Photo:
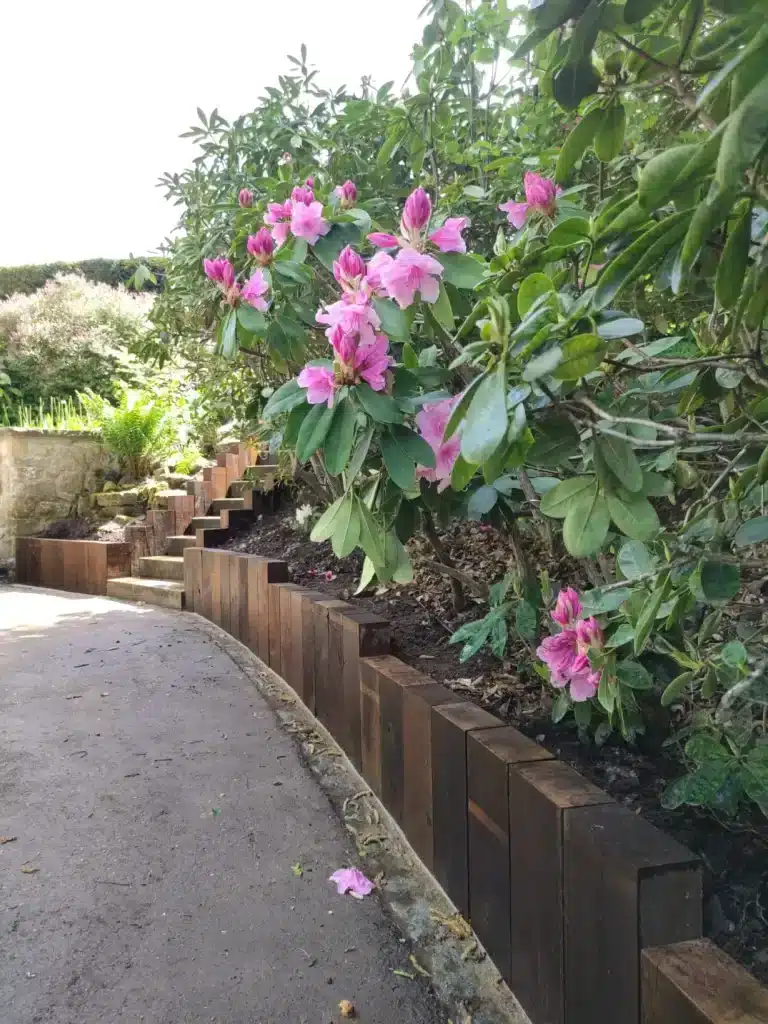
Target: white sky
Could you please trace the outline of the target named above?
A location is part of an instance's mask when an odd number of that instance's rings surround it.
[[[175,223],[176,211],[154,184],[163,171],[181,171],[194,155],[189,141],[177,137],[197,120],[196,106],[208,112],[215,107],[228,119],[253,109],[263,89],[290,67],[285,54],[298,55],[302,41],[307,45],[309,63],[319,68],[322,85],[356,87],[365,73],[378,85],[393,79],[398,89],[410,68],[410,49],[420,36],[416,18],[425,0],[357,0],[252,0],[244,4],[182,0],[155,0],[139,4],[124,0],[32,0],[15,4],[8,1],[0,15],[2,118],[0,122],[0,266],[152,253]]]

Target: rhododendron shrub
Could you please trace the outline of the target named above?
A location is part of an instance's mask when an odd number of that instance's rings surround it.
[[[433,546],[438,524],[462,517],[504,534],[511,550],[509,576],[491,585],[469,566],[470,585],[488,602],[487,614],[456,631],[465,658],[486,647],[532,679],[540,676],[556,719],[571,714],[582,734],[633,741],[643,733],[646,710],[662,703],[689,725],[702,701],[724,758],[746,759],[768,748],[755,694],[768,692],[760,631],[736,623],[762,586],[760,545],[768,541],[766,494],[768,270],[765,143],[768,42],[755,4],[739,10],[738,33],[723,5],[706,4],[706,17],[672,23],[659,5],[637,5],[619,33],[606,12],[545,0],[529,10],[525,34],[493,3],[459,13],[442,3],[419,49],[415,96],[365,95],[338,112],[336,95],[325,95],[316,136],[305,130],[302,81],[271,101],[270,148],[252,133],[248,158],[228,164],[229,179],[217,178],[201,222],[190,218],[188,237],[202,303],[222,352],[269,359],[281,382],[260,412],[304,477],[310,472],[328,504],[311,533],[341,556],[361,548],[366,557],[362,583],[408,579],[407,540],[420,528]],[[474,37],[468,52],[450,49],[470,31],[511,56],[532,55],[512,94],[490,87],[482,113],[475,100],[484,79],[466,53],[484,54]],[[248,126],[234,126],[216,150],[217,124],[203,133],[222,164]],[[451,70],[468,60],[467,92]],[[280,127],[289,111],[299,111],[289,133]],[[199,174],[183,187],[202,188]]]

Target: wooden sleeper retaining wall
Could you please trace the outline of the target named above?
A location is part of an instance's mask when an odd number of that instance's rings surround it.
[[[16,541],[16,579],[17,583],[89,594],[106,594],[108,579],[131,574],[131,549],[128,543],[27,537],[18,537]]]

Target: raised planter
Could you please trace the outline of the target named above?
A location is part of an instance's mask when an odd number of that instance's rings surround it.
[[[16,578],[18,583],[89,594],[106,594],[108,579],[130,574],[131,552],[128,543],[24,537],[16,539]]]

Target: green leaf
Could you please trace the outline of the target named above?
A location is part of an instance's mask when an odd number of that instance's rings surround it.
[[[688,686],[696,674],[690,670],[682,673],[676,677],[667,685],[662,694],[660,702],[663,707],[668,707],[684,695]]]
[[[763,814],[768,818],[768,743],[763,739],[762,743],[756,744],[749,752],[742,765],[741,773],[744,790],[748,798],[757,804]]]
[[[641,541],[649,540],[658,533],[660,526],[657,514],[648,499],[641,495],[633,495],[626,498],[610,493],[606,497],[611,518],[618,528],[627,536],[634,540]]]
[[[387,169],[395,153],[402,144],[404,140],[406,130],[403,123],[397,123],[390,131],[380,149],[376,159],[376,163],[379,169]]]
[[[342,249],[349,245],[355,247],[360,244],[362,236],[358,227],[352,223],[337,223],[332,225],[331,230],[324,236],[320,237],[313,247],[313,251],[318,260],[331,272],[333,268],[333,262],[338,256]]]
[[[477,466],[466,462],[463,458],[459,455],[454,464],[451,476],[451,488],[455,491],[463,491],[468,485],[477,470]]]
[[[327,471],[334,476],[341,474],[345,468],[349,459],[354,439],[357,416],[357,411],[350,399],[342,399],[337,406],[337,411],[323,445],[324,460]]]
[[[740,571],[738,565],[711,560],[706,560],[701,563],[699,575],[699,584],[702,594],[707,601],[717,602],[731,600],[740,591]]]
[[[540,504],[540,511],[549,517],[564,519],[572,505],[581,495],[592,490],[595,484],[595,475],[573,477],[563,481],[548,491],[542,498]]]
[[[284,384],[273,393],[262,410],[262,417],[267,420],[289,411],[302,404],[306,403],[306,390],[300,387],[294,378]]]
[[[667,593],[669,580],[667,576],[646,600],[640,610],[635,628],[634,649],[635,656],[641,653],[653,627],[658,613]]]
[[[373,306],[381,321],[381,331],[394,341],[407,341],[410,336],[410,318],[407,313],[391,300],[387,299],[373,298]]]
[[[450,284],[460,289],[473,289],[485,279],[487,268],[486,264],[466,254],[449,252],[435,254],[435,258],[444,266],[442,281]]]
[[[385,393],[373,391],[367,383],[361,383],[354,388],[354,393],[366,413],[376,422],[389,424],[402,422],[403,416],[394,400]]]
[[[593,308],[601,309],[608,305],[622,289],[642,274],[671,249],[685,233],[692,214],[687,210],[672,214],[648,230],[610,262],[601,275],[593,296]]]
[[[507,427],[506,392],[506,368],[502,361],[495,371],[486,374],[474,393],[465,418],[461,439],[461,453],[466,462],[479,466],[490,457],[506,435]]]
[[[581,492],[573,501],[566,515],[563,528],[563,538],[567,551],[575,557],[586,557],[597,553],[605,540],[609,528],[610,516],[607,503],[596,482],[589,490]]]
[[[720,652],[721,660],[725,663],[731,666],[737,667],[745,664],[747,660],[747,651],[744,645],[738,641],[732,641],[725,644]]]
[[[321,448],[330,429],[336,411],[336,407],[330,408],[322,404],[313,406],[305,418],[300,429],[296,447],[296,457],[300,463],[306,462],[317,450]]]
[[[619,482],[630,492],[638,492],[642,491],[643,481],[642,470],[630,443],[614,435],[602,434],[595,438],[594,443],[599,455]]]
[[[534,443],[529,452],[528,459],[531,464],[547,468],[555,468],[567,463],[569,458],[578,451],[579,435],[570,419],[564,416],[553,416],[538,425]]]
[[[597,328],[597,333],[600,338],[608,340],[623,338],[638,334],[643,332],[645,328],[643,321],[636,318],[626,317],[619,317],[619,318],[601,323]]]
[[[380,444],[383,461],[390,477],[396,485],[405,491],[413,491],[416,485],[415,472],[415,462],[403,450],[389,433],[381,433]]]
[[[221,354],[226,358],[233,358],[237,350],[237,318],[235,309],[230,309],[219,326],[219,331],[218,348]]]
[[[596,588],[582,594],[582,604],[584,612],[589,615],[605,614],[616,610],[629,599],[631,592],[627,587],[613,587],[609,588]]]
[[[360,471],[366,459],[374,433],[374,428],[372,423],[365,432],[361,435],[351,459],[345,475],[345,487],[349,489]]]
[[[312,281],[312,273],[310,269],[302,264],[289,261],[274,261],[272,265],[276,275],[292,282],[304,285],[309,285]]]
[[[538,298],[549,293],[555,294],[555,288],[553,282],[545,273],[533,273],[526,277],[521,284],[517,294],[517,303],[518,313],[521,318],[525,317]]]
[[[553,705],[552,712],[552,719],[555,724],[561,721],[568,712],[571,706],[567,691],[561,690],[556,699]]]
[[[620,153],[623,145],[626,125],[626,111],[622,103],[615,103],[608,108],[596,131],[594,138],[594,146],[595,154],[601,162],[609,162],[617,157]]]
[[[556,345],[530,360],[525,366],[521,375],[524,381],[531,382],[536,380],[543,376],[549,375],[553,373],[559,365],[563,357],[563,350]]]
[[[560,151],[555,169],[555,180],[560,184],[565,183],[574,165],[583,155],[591,144],[604,113],[603,108],[597,107],[588,112],[572,130],[567,137]]]
[[[304,403],[292,409],[288,416],[282,434],[282,441],[283,445],[294,448],[297,442],[300,429],[304,419],[312,407]]]
[[[358,502],[350,493],[343,498],[341,507],[335,518],[335,526],[331,541],[332,548],[336,556],[340,558],[345,557],[353,551],[357,545],[360,537],[360,529],[361,519]]]
[[[325,511],[318,520],[311,532],[310,536],[310,540],[317,543],[330,539],[333,534],[336,527],[336,517],[340,510],[345,499],[342,497],[332,503]]]
[[[432,312],[439,324],[452,334],[454,326],[454,317],[449,297],[444,284],[441,282],[437,301],[431,306]]]
[[[412,461],[418,465],[435,469],[436,463],[435,453],[427,442],[418,434],[406,427],[391,426],[390,433],[394,441]]]
[[[631,580],[652,572],[658,561],[641,541],[633,540],[625,541],[617,554],[617,563],[620,570],[627,579]]]
[[[560,106],[567,110],[575,109],[584,98],[597,92],[601,80],[590,60],[588,59],[578,64],[566,64],[555,73],[552,80],[552,92],[555,99]]]
[[[609,715],[612,714],[615,706],[617,693],[614,681],[608,671],[602,671],[598,687],[597,698],[598,702]]]
[[[619,681],[632,689],[639,690],[648,690],[652,688],[653,684],[653,680],[650,674],[642,665],[637,662],[629,660],[617,663],[616,672],[616,676]]]
[[[570,217],[558,224],[550,233],[547,239],[547,246],[572,245],[579,242],[585,242],[589,240],[590,232],[590,223],[588,219],[583,217]]]
[[[734,192],[720,192],[708,195],[706,199],[697,205],[689,225],[681,248],[672,270],[671,280],[673,291],[678,293],[697,259],[702,248],[713,231],[728,217],[734,201]]]
[[[528,640],[533,640],[537,638],[539,627],[539,618],[537,609],[527,600],[524,599],[518,602],[515,618],[515,627],[521,638]]]
[[[582,730],[587,730],[591,724],[592,716],[592,706],[589,700],[574,702],[573,708],[574,712],[574,718],[579,729]]]
[[[383,565],[385,561],[384,535],[370,509],[362,501],[358,501],[358,510],[360,518],[360,544],[368,559],[375,568]]]
[[[747,267],[751,237],[752,205],[748,203],[743,212],[730,232],[717,268],[715,284],[715,291],[718,301],[723,308],[730,309],[735,306],[741,292]]]
[[[768,540],[768,516],[758,516],[742,524],[737,531],[733,539],[734,546],[738,547],[742,547],[753,544],[762,543]]]
[[[676,180],[686,166],[693,155],[700,150],[699,144],[685,144],[665,149],[646,163],[639,175],[637,196],[640,206],[649,213],[659,209],[673,193]]]
[[[498,493],[496,489],[489,485],[483,485],[472,493],[468,502],[467,511],[468,518],[472,520],[479,520],[495,506],[498,498]]]
[[[633,641],[634,637],[634,627],[629,623],[621,623],[618,627],[606,640],[605,645],[608,649],[618,648]]]
[[[418,357],[410,342],[406,341],[402,350],[402,357],[404,366],[408,369],[419,369],[419,364]],[[384,333],[389,333],[385,329]]]
[[[716,170],[716,179],[722,192],[728,193],[741,187],[745,173],[752,165],[765,144],[768,133],[768,73],[751,90],[728,119],[720,148]]]
[[[663,0],[626,0],[624,8],[624,20],[629,24],[633,24],[642,20],[656,8]]]
[[[607,345],[595,334],[581,334],[568,339],[562,345],[562,360],[553,372],[554,378],[562,380],[575,380],[598,368],[607,350]]]
[[[262,312],[242,301],[237,308],[237,319],[241,326],[249,333],[260,335],[266,333],[267,322]]]

